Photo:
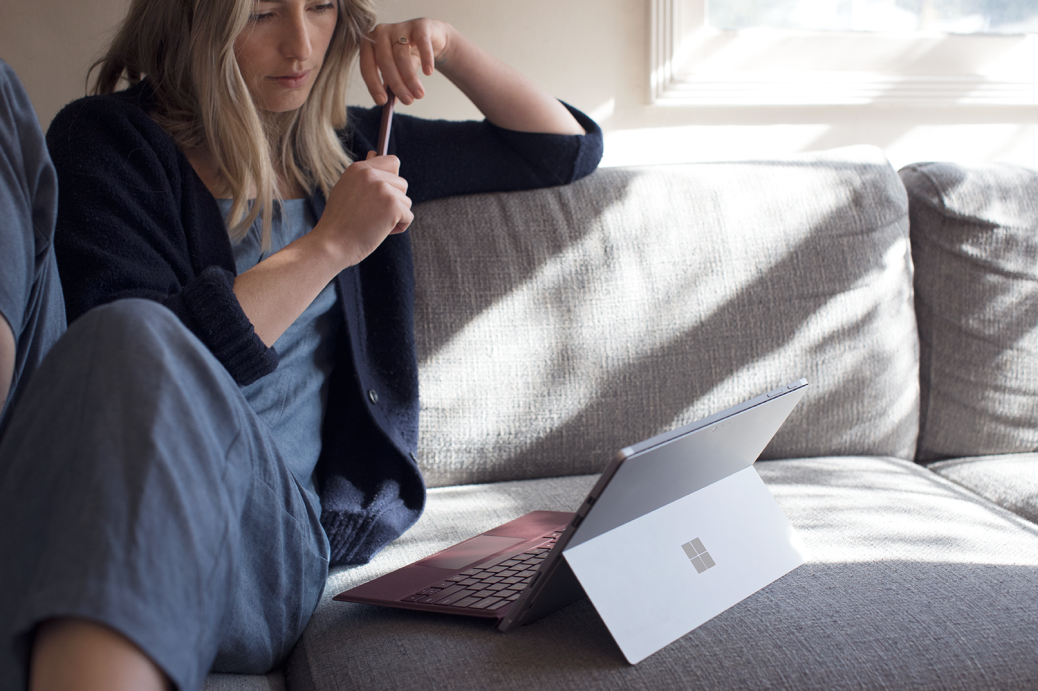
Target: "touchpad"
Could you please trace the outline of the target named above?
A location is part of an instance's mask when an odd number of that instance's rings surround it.
[[[480,535],[421,561],[422,565],[448,569],[457,569],[481,560],[516,543],[522,542],[525,538],[505,537],[486,535]]]

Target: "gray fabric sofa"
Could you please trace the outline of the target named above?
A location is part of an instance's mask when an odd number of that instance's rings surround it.
[[[334,570],[312,621],[284,669],[263,677],[210,676],[206,689],[455,689],[866,688],[982,689],[1038,687],[1038,401],[1038,171],[995,165],[918,164],[896,172],[875,148],[855,147],[782,160],[607,169],[567,188],[449,199],[420,206],[412,232],[417,268],[417,333],[423,401],[420,462],[430,487],[427,510],[419,523],[366,566]],[[616,449],[802,376],[813,385],[756,466],[810,550],[809,562],[636,666],[627,665],[587,599],[507,635],[482,621],[333,602],[333,594],[534,509],[573,510]]]

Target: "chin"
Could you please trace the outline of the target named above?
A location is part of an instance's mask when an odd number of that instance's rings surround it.
[[[297,110],[305,104],[309,94],[300,98],[285,98],[265,99],[257,103],[257,107],[262,110],[273,113],[283,113]]]

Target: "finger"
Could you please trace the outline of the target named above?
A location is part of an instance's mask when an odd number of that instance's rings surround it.
[[[392,52],[394,71],[398,81],[386,81],[405,105],[410,105],[415,99],[424,96],[424,90],[416,73],[412,56],[413,44],[410,38],[404,36],[409,39],[405,44],[398,39],[392,46]]]
[[[398,41],[400,33],[399,25],[395,24],[391,25],[379,24],[367,36],[368,59],[367,72],[363,72],[366,66],[362,63],[362,73],[377,104],[384,105],[388,99],[385,88],[386,84],[392,88],[398,99],[406,103],[402,95],[408,90],[401,87],[402,83],[399,78],[394,55],[395,50],[394,43]]]
[[[406,195],[409,184],[407,180],[401,177],[393,170],[388,170],[378,165],[374,165],[375,162],[381,162],[384,157],[378,157],[371,162],[365,163],[375,176],[370,180],[377,181],[382,184],[387,184],[402,194]]]
[[[399,42],[398,38],[394,38],[395,35],[388,35],[377,43],[375,50],[379,69],[381,73],[383,82],[391,88],[399,101],[405,104],[413,103],[413,96],[407,88],[400,75],[397,61],[396,54],[409,52],[408,46]]]
[[[409,209],[405,210],[397,224],[391,232],[390,234],[397,234],[406,231],[414,219],[414,214]]]
[[[416,40],[420,58],[423,73],[427,76],[431,76],[435,70],[435,54],[431,36],[427,31],[420,39]]]
[[[381,181],[389,185],[405,196],[409,185],[406,180],[397,175],[389,173],[384,171],[380,171]]]
[[[375,156],[369,155],[367,161],[372,168],[395,175],[399,174],[400,160],[396,155]]]
[[[372,34],[361,40],[359,62],[361,75],[376,105],[384,105],[388,99],[379,72],[375,52],[375,41]]]
[[[364,169],[373,171],[377,179],[388,183],[400,190],[406,192],[409,183],[398,174],[400,162],[396,156],[389,155],[385,156],[379,156],[374,152],[369,152],[366,158],[362,161],[356,161],[347,168],[342,175],[360,175]]]
[[[424,94],[424,89],[416,69],[416,62],[421,64],[422,59],[423,45],[430,42],[427,30],[421,22],[410,22],[409,40],[407,44],[399,44],[407,46],[407,50],[395,50],[394,55],[398,70],[408,89],[415,98],[422,98]]]

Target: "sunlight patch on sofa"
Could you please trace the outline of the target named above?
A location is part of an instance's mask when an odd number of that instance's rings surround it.
[[[916,562],[937,563],[1038,565],[1038,530],[1026,521],[983,502],[975,495],[947,481],[934,482],[934,474],[912,463],[893,459],[858,457],[831,457],[757,463],[756,467],[782,509],[807,544],[814,563]]]
[[[749,259],[742,249],[760,230],[757,226],[718,219],[725,237],[704,239],[682,231],[679,225],[684,214],[697,213],[664,189],[647,189],[635,179],[628,194],[652,198],[656,214],[673,214],[674,222],[649,234],[631,226],[630,211],[615,215],[608,209],[585,238],[551,259],[532,277],[476,317],[420,365],[423,412],[433,428],[450,428],[452,453],[472,456],[501,453],[498,449],[532,444],[573,417],[600,394],[602,381],[686,334],[721,308],[732,296],[759,281],[797,245],[792,231],[785,241],[769,238],[766,247]],[[809,226],[818,220],[805,208],[803,224]],[[495,391],[486,391],[486,382],[496,382]],[[634,386],[653,388],[644,382],[632,382]],[[793,175],[789,186],[798,186]]]
[[[617,449],[658,433],[685,410],[708,414],[801,376],[808,377],[821,404],[808,403],[813,419],[798,409],[789,442],[775,447],[787,455],[812,455],[833,440],[818,426],[802,443],[805,419],[833,420],[840,434],[857,421],[856,409],[898,410],[900,426],[888,436],[860,439],[841,448],[841,453],[871,452],[907,457],[914,449],[914,410],[905,412],[882,396],[891,384],[918,378],[912,357],[916,343],[906,249],[907,217],[902,186],[876,150],[858,146],[829,166],[821,154],[786,163],[675,167],[662,176],[648,170],[598,171],[605,194],[588,195],[581,183],[559,190],[529,219],[491,195],[472,198],[465,212],[494,225],[493,236],[442,234],[416,239],[416,257],[421,258],[417,321],[436,325],[418,331],[422,409],[421,465],[432,486],[486,480],[494,468],[507,467],[507,479],[599,471]],[[868,359],[880,380],[865,384],[874,400],[857,407],[839,377]],[[450,314],[442,313],[434,288],[445,281],[465,297]],[[482,283],[472,278],[461,256],[477,256]],[[761,368],[739,374],[753,362],[778,363],[768,372]],[[731,189],[759,190],[732,203]],[[802,189],[826,190],[805,200]]]

